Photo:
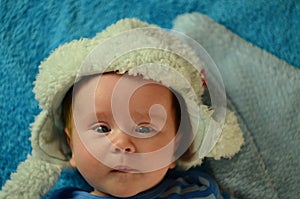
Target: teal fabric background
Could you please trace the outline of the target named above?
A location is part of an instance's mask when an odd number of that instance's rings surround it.
[[[0,5],[0,134],[0,182],[2,186],[20,162],[26,159],[31,150],[29,139],[30,135],[30,128],[29,124],[33,122],[34,118],[39,112],[38,104],[34,99],[32,92],[32,84],[38,71],[38,66],[55,48],[66,42],[84,37],[91,37],[109,25],[122,18],[129,17],[136,17],[147,22],[156,24],[165,28],[172,28],[172,22],[178,15],[193,12],[199,12],[207,15],[244,39],[263,49],[300,69],[300,2],[291,0],[256,0],[252,1],[240,0],[218,0],[214,1],[208,0],[168,0],[164,1],[158,0],[127,0],[123,1],[111,0],[63,0],[59,1],[55,0],[42,1],[34,0],[17,1],[1,0]],[[78,176],[73,177],[73,171],[67,171],[62,176],[56,187],[66,186],[71,180],[73,184],[83,184],[82,180]]]

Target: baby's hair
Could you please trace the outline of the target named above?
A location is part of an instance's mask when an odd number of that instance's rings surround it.
[[[62,102],[62,118],[64,126],[70,133],[72,132],[73,116],[72,105],[74,104],[72,103],[73,97],[72,99],[73,91],[73,87],[75,86],[72,86],[65,95],[65,96]]]
[[[170,89],[172,94],[172,106],[174,111],[176,132],[181,134],[180,136],[181,138],[174,155],[176,155],[176,153],[182,153],[182,149],[186,148],[186,144],[191,143],[191,145],[187,148],[185,152],[181,155],[179,159],[186,162],[190,161],[194,154],[193,149],[193,143],[190,142],[193,137],[192,129],[190,121],[189,116],[185,102],[182,96],[172,89]],[[62,102],[62,118],[64,126],[69,132],[71,137],[72,136],[73,126],[73,118],[72,103],[73,85],[68,91],[65,96]]]

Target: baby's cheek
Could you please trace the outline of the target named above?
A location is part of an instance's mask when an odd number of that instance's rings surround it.
[[[156,154],[158,155],[160,153],[159,157],[160,156],[168,158],[169,157],[173,157],[173,156],[175,149],[175,136],[168,136],[163,138],[162,136],[157,136],[156,138],[144,139],[140,139],[140,140],[136,142],[136,145],[138,153],[143,153],[156,152],[160,152]]]
[[[102,176],[101,175],[101,171],[103,171],[107,168],[103,165],[102,165],[100,161],[96,159],[93,155],[91,155],[85,147],[81,144],[79,144],[74,151],[75,154],[74,155],[75,161],[77,168],[83,177],[90,183],[90,181],[93,181],[93,178]]]
[[[85,146],[85,144],[81,142],[83,141],[77,136],[79,135],[75,135],[73,141],[73,150],[75,161],[77,165],[77,166],[81,165],[85,165],[96,164],[93,162],[97,162],[97,161],[89,152]]]

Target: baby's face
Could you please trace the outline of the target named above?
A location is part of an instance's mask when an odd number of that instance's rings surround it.
[[[73,152],[71,162],[81,173],[90,185],[94,187],[94,194],[99,195],[111,195],[121,197],[127,197],[132,196],[149,189],[159,183],[165,175],[168,169],[176,166],[173,159],[174,149],[174,140],[176,133],[175,115],[172,102],[173,97],[171,91],[167,88],[159,84],[149,81],[144,80],[140,77],[136,77],[125,75],[119,75],[112,73],[108,73],[100,76],[92,77],[83,81],[76,86],[73,98],[73,129],[70,138],[70,145]]]

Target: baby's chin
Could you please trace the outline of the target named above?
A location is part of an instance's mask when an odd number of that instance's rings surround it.
[[[128,182],[128,177],[129,179],[132,175],[137,176],[143,175],[144,174],[136,173],[119,173],[121,174],[117,174],[120,181],[115,183],[115,186],[105,187],[107,188],[102,188],[96,189],[94,186],[94,190],[91,194],[99,196],[109,196],[121,198],[131,197],[146,191],[156,186],[157,184],[158,183],[152,184],[150,185],[149,183],[145,184],[141,183],[143,182],[137,184]],[[131,180],[135,181],[137,179],[131,178]]]
[[[118,197],[122,198],[122,197],[126,198],[127,197],[131,197],[137,195],[139,193],[144,192],[142,191],[138,192],[137,190],[130,190],[124,186],[125,187],[119,188],[115,188],[111,193],[107,193],[103,191],[96,190],[96,189],[92,192],[90,193],[97,196],[107,196]]]

